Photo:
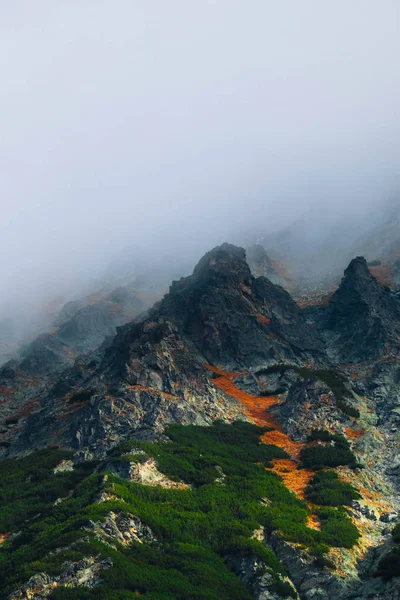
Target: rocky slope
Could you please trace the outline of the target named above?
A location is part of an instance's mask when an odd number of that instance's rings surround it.
[[[67,303],[55,318],[52,331],[41,334],[28,344],[21,348],[15,357],[0,368],[0,423],[2,438],[1,442],[4,448],[14,439],[30,414],[38,408],[40,399],[53,385],[62,372],[78,359],[85,362],[85,355],[96,349],[100,344],[108,338],[112,339],[116,332],[116,327],[130,320],[146,308],[146,304],[131,286],[119,287],[103,297],[87,297],[80,300]]]
[[[268,428],[260,439],[277,453],[268,468],[281,479],[289,496],[301,502],[291,516],[298,530],[282,521],[281,506],[266,494],[265,506],[273,505],[264,523],[260,523],[254,539],[281,561],[285,574],[278,577],[263,554],[223,552],[224,557],[258,600],[297,597],[304,599],[355,599],[396,600],[400,593],[397,577],[376,577],[381,559],[395,546],[390,533],[399,516],[400,465],[397,430],[400,411],[400,369],[398,347],[400,332],[400,303],[396,295],[373,277],[363,257],[352,260],[338,288],[326,305],[301,309],[286,290],[263,276],[255,276],[254,255],[251,272],[244,250],[225,243],[205,254],[189,277],[173,282],[167,295],[142,317],[118,328],[116,336],[87,353],[97,335],[103,339],[110,322],[101,309],[95,315],[78,307],[69,307],[59,323],[57,335],[37,340],[17,364],[11,362],[0,371],[3,405],[19,407],[12,412],[4,409],[3,447],[6,456],[24,455],[39,448],[58,446],[73,451],[74,464],[107,460],[121,443],[139,444],[166,441],[164,429],[172,424],[201,427],[216,422],[251,421]],[[125,459],[125,467],[109,470],[130,481],[167,486],[171,473],[186,473],[171,489],[196,489],[195,466],[170,471],[169,463],[146,455],[143,469],[138,456]],[[342,483],[351,483],[355,488],[353,500],[344,502],[344,508],[323,508],[307,500],[308,489],[321,466],[335,469]],[[71,574],[88,568],[88,581],[98,582],[97,567],[90,566],[86,555],[72,566],[68,564],[54,578],[37,580],[49,590]],[[115,531],[121,518],[108,514],[106,521],[93,521],[92,530],[109,532],[120,542],[124,535]],[[215,469],[214,484],[224,485],[226,475],[220,463],[210,463],[207,468]],[[339,528],[361,537],[345,543],[335,538],[333,532]],[[27,598],[33,582],[27,580],[11,597]],[[119,502],[117,493],[107,488],[105,500]],[[74,340],[73,355],[66,361],[66,351]],[[185,460],[192,465],[192,449]],[[108,558],[99,553],[98,564]],[[330,524],[333,518],[340,519],[335,527]],[[292,514],[289,505],[282,512]]]
[[[42,395],[39,409],[29,417],[19,437],[14,440],[9,452],[25,450],[57,442],[75,449],[80,448],[97,452],[113,445],[120,437],[128,434],[142,437],[155,436],[167,422],[206,423],[219,418],[231,420],[240,416],[242,408],[226,399],[217,398],[204,363],[210,363],[223,368],[250,369],[280,361],[323,363],[325,356],[322,342],[287,292],[263,277],[254,278],[245,259],[245,250],[226,244],[207,253],[196,267],[192,276],[173,283],[168,294],[149,313],[142,321],[121,327],[109,347],[103,346],[91,356],[79,359],[59,377],[55,385]],[[12,386],[12,375],[2,370],[6,386]]]

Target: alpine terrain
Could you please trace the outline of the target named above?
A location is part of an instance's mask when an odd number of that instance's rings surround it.
[[[362,255],[350,259],[341,281],[330,280],[329,290],[305,290],[260,244],[245,249],[225,243],[204,254],[190,276],[172,282],[168,293],[152,306],[131,286],[122,286],[94,301],[68,303],[52,323],[52,328],[25,345],[0,368],[0,597],[9,600],[95,600],[189,600],[280,600],[398,600],[400,596],[400,302],[393,280],[386,279]]]

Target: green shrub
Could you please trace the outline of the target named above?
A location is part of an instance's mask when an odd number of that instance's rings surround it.
[[[362,498],[357,491],[352,485],[341,481],[338,476],[334,471],[320,471],[314,475],[306,489],[306,496],[309,502],[319,505],[330,506],[351,505],[352,500]]]
[[[319,440],[325,443],[310,446],[303,448],[300,454],[303,467],[310,469],[317,470],[326,467],[334,467],[342,465],[350,465],[356,463],[356,458],[351,450],[348,442],[344,436],[330,433],[324,430],[313,430],[309,439],[313,441]]]
[[[325,508],[317,510],[316,514],[320,518],[321,524],[321,540],[330,546],[338,547],[351,548],[356,544],[360,536],[358,529],[353,523],[347,514],[344,508],[340,507],[341,508]]]
[[[111,557],[112,567],[101,572],[102,583],[94,589],[59,587],[50,597],[57,600],[117,600],[132,599],[138,595],[146,600],[250,600],[251,594],[225,561],[228,556],[256,556],[265,565],[280,593],[292,594],[280,577],[286,572],[273,551],[252,537],[253,531],[263,525],[267,532],[275,531],[285,539],[303,544],[320,560],[325,560],[325,554],[331,545],[348,547],[357,541],[357,531],[344,513],[335,509],[320,509],[321,532],[307,527],[309,510],[306,504],[286,488],[281,479],[267,468],[273,459],[288,457],[282,449],[260,443],[260,437],[267,429],[239,421],[231,425],[217,423],[210,427],[170,426],[166,431],[170,441],[162,443],[122,442],[104,461],[104,465],[113,460],[125,460],[133,449],[141,448],[156,459],[159,469],[170,477],[184,480],[192,485],[192,489],[167,489],[134,483],[109,474],[106,482],[96,463],[82,464],[71,472],[53,474],[53,467],[71,454],[56,450],[37,453],[23,459],[11,459],[0,463],[0,495],[2,499],[4,531],[21,531],[21,535],[5,543],[0,554],[0,597],[4,597],[39,571],[59,573],[63,561],[88,556]],[[134,543],[129,547],[111,547],[95,539],[90,531],[83,529],[90,521],[102,521],[110,511],[135,515],[155,533],[156,543]],[[101,489],[113,495],[114,499],[100,503],[93,502]],[[55,506],[54,499],[61,496],[68,498]]]

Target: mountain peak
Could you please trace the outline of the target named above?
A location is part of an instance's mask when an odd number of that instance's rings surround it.
[[[366,260],[360,256],[353,259],[345,271],[344,276],[339,287],[331,298],[326,314],[327,318],[326,324],[329,330],[335,334],[335,345],[338,350],[338,356],[341,361],[360,361],[377,358],[388,344],[397,343],[400,335],[400,306],[393,296],[389,289],[380,285],[370,272]]]
[[[208,252],[200,259],[193,272],[193,277],[200,279],[228,278],[233,283],[234,279],[237,282],[250,278],[251,274],[250,269],[246,261],[246,254],[245,249],[228,243],[224,243],[214,248]]]
[[[372,276],[369,270],[367,262],[365,258],[361,256],[358,256],[351,260],[351,261],[346,269],[344,273],[345,277],[348,277],[362,279],[367,279],[371,280]]]

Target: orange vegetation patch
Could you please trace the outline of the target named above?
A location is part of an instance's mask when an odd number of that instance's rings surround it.
[[[316,530],[320,530],[320,521],[318,517],[316,515],[312,514],[308,516],[307,521],[307,526],[312,529]]]
[[[240,376],[242,375],[246,375],[246,372],[227,372],[215,367],[208,364],[204,364],[204,367],[216,374],[221,376],[226,379],[231,380],[235,379]]]
[[[260,314],[256,313],[256,317],[259,322],[268,325],[270,325],[271,321],[271,319],[267,317]]]
[[[284,433],[274,414],[270,413],[270,408],[277,405],[282,401],[276,396],[255,396],[241,390],[235,385],[233,379],[244,373],[229,373],[208,365],[203,365],[208,369],[221,376],[212,380],[215,386],[245,405],[247,415],[257,426],[270,427],[274,429],[261,435],[261,441],[267,444],[272,444],[284,449],[293,459],[280,459],[273,462],[273,471],[281,476],[286,486],[300,497],[304,499],[304,493],[313,472],[303,469],[298,469],[298,458],[304,443],[293,441],[288,435]]]
[[[313,476],[313,472],[305,469],[298,469],[298,462],[294,460],[282,459],[273,460],[273,471],[281,477],[286,487],[295,493],[300,498],[304,499],[305,495],[305,491],[312,476]]]
[[[0,533],[0,546],[2,546],[9,537],[10,537],[11,533],[3,533],[5,534]]]
[[[360,437],[364,434],[366,430],[364,429],[355,430],[351,428],[346,428],[345,431],[347,437],[351,439],[356,439]]]

